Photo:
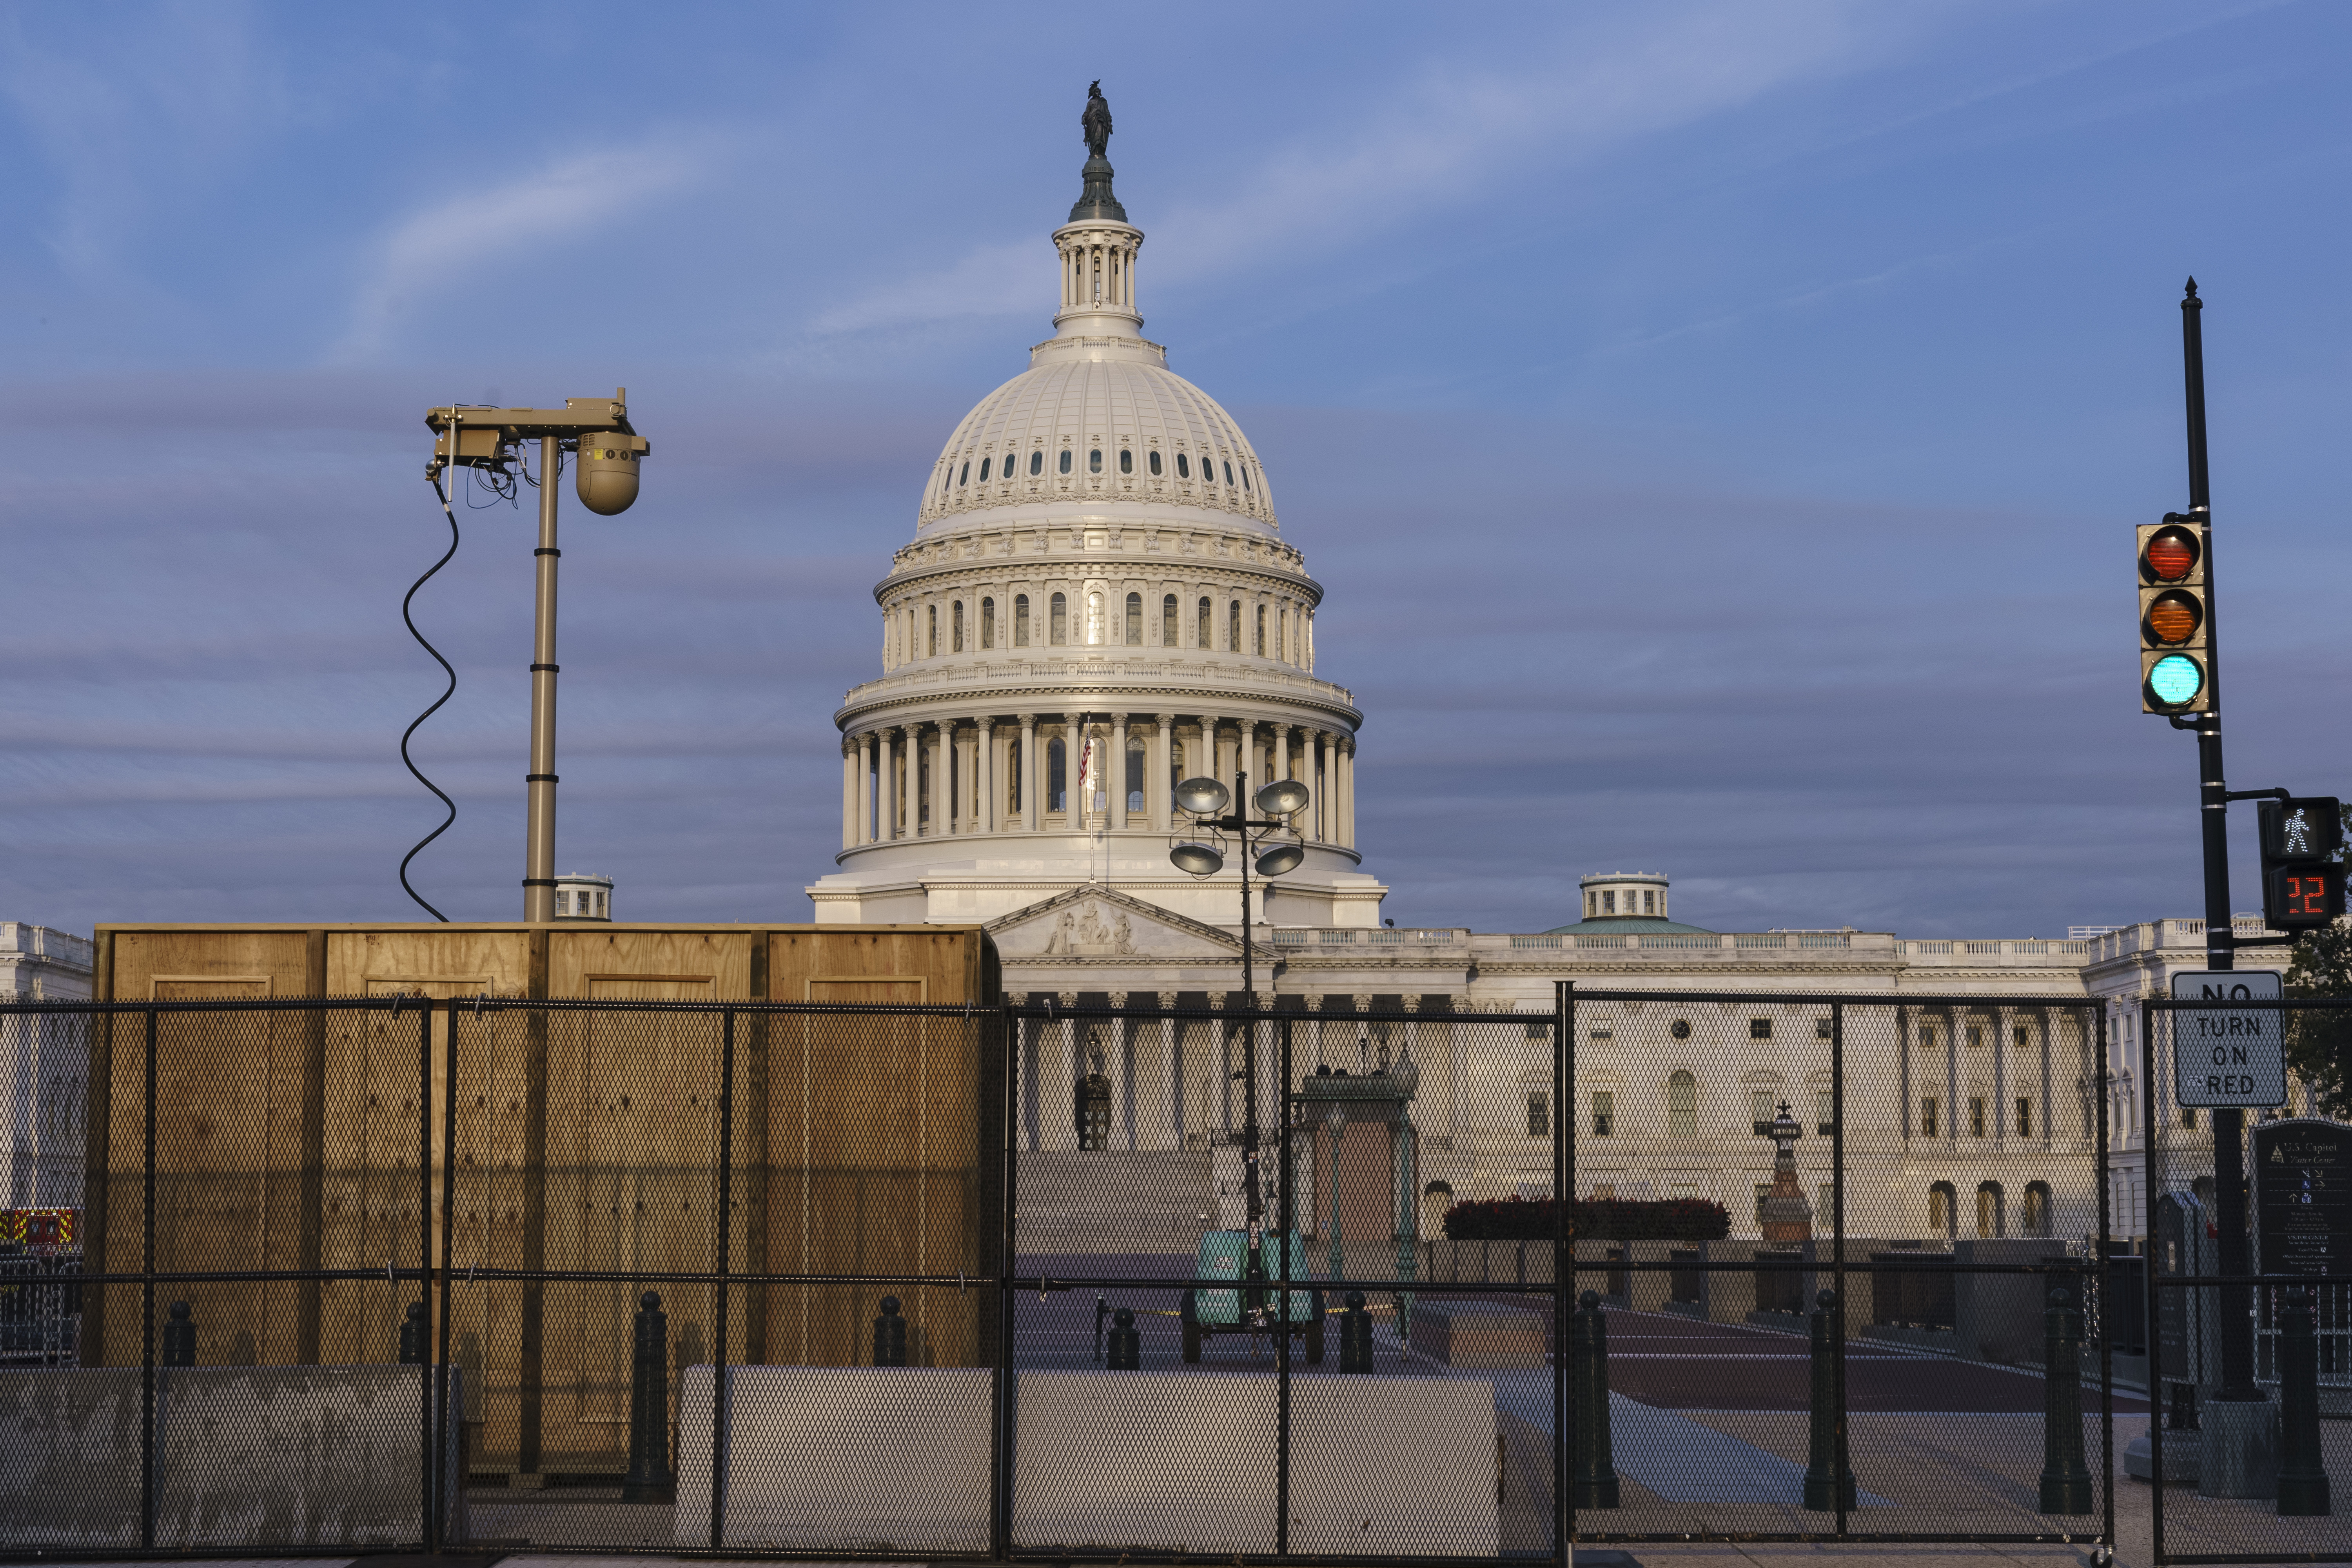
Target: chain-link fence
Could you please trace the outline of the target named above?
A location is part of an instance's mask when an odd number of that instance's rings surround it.
[[[2339,1029],[2352,1005],[2338,1001],[2178,1001],[2150,997],[2137,1008],[2138,1086],[2130,1202],[2149,1239],[2147,1279],[2151,1381],[2159,1411],[2126,1454],[2126,1469],[2149,1483],[2156,1559],[2161,1563],[2352,1562],[2352,1531],[2336,1512],[2352,1503],[2331,1493],[2352,1457],[2345,1423],[2352,1415],[2352,1128],[2325,1113],[2284,1068],[2284,1044],[2298,1028]]]
[[[1568,1540],[2111,1541],[2117,1443],[2137,1435],[2165,1314],[2107,1173],[2109,1086],[2099,1012],[2077,1001],[1568,992],[1547,1012],[1470,1011],[1448,997],[1183,995],[1149,1009],[1087,994],[997,1009],[681,1002],[652,982],[591,1004],[458,996],[134,1004],[70,1009],[91,1092],[74,1148],[79,1361],[0,1365],[0,1414],[35,1438],[0,1451],[0,1541],[48,1552],[448,1546],[800,1555],[1558,1558]]]

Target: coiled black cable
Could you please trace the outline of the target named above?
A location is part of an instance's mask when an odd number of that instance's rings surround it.
[[[452,558],[459,546],[459,530],[448,495],[442,488],[438,474],[427,474],[449,524],[452,537],[448,551],[412,585],[403,602],[404,619],[415,638],[443,668],[449,682],[444,692],[415,720],[403,735],[399,749],[404,764],[415,778],[440,799],[447,809],[447,816],[409,851],[400,863],[399,879],[405,892],[436,920],[446,923],[448,918],[425,900],[410,884],[406,876],[408,865],[419,852],[453,825],[457,812],[453,799],[425,776],[409,755],[408,743],[415,730],[453,696],[457,683],[454,668],[423,636],[415,624],[410,607],[415,593]]]

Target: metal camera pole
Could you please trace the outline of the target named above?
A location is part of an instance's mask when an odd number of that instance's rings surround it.
[[[561,466],[561,440],[551,433],[540,438],[539,538],[535,554],[536,577],[533,651],[530,671],[530,769],[527,777],[525,922],[544,923],[554,920],[556,775],[555,762],[557,651],[556,647],[558,543],[556,477]]]

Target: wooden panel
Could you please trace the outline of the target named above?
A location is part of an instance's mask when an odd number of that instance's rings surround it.
[[[328,931],[327,989],[331,995],[378,995],[402,990],[435,997],[472,996],[486,990],[492,996],[524,994],[529,973],[529,936],[522,929],[495,931],[427,926],[376,930],[350,930]]]
[[[772,931],[769,936],[770,995],[780,1002],[814,1000],[810,984],[820,978],[835,982],[864,977],[923,980],[928,1003],[949,1005],[995,999],[979,995],[980,952],[987,938],[978,928],[893,927],[814,927]]]
[[[703,931],[646,929],[616,926],[606,928],[558,928],[549,931],[549,996],[559,998],[584,998],[591,994],[587,976],[708,976],[711,986],[700,999],[741,1000],[751,996],[751,950],[755,932],[750,928]]]

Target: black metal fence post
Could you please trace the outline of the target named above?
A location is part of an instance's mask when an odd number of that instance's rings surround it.
[[[1857,1487],[1841,1446],[1837,1406],[1837,1348],[1833,1317],[1843,1310],[1835,1291],[1821,1290],[1811,1321],[1811,1411],[1809,1439],[1809,1464],[1803,1479],[1803,1507],[1809,1510],[1842,1512],[1855,1506]]]
[[[885,1295],[879,1300],[879,1313],[872,1321],[872,1364],[877,1367],[905,1367],[908,1363],[908,1325],[901,1314],[901,1302],[896,1295]]]
[[[2312,1298],[2308,1289],[2289,1290],[2280,1314],[2276,1360],[2280,1382],[2282,1465],[2279,1477],[2276,1512],[2280,1517],[2314,1517],[2332,1514],[2329,1478],[2325,1468],[2318,1406],[2318,1355]]]
[[[1832,1003],[1831,1012],[1832,1181],[1832,1185],[1833,1293],[1838,1305],[1832,1322],[1834,1415],[1833,1438],[1838,1473],[1850,1476],[1844,1322],[1848,1289],[1845,1268],[1845,1080],[1843,1003]],[[1835,1489],[1835,1533],[1843,1539],[1848,1532],[1849,1485]]]
[[[1113,1312],[1108,1356],[1107,1370],[1139,1370],[1140,1332],[1134,1327],[1134,1311],[1123,1305]]]
[[[2093,1512],[2092,1480],[2084,1458],[2080,1403],[2080,1372],[2084,1321],[2069,1292],[2063,1289],[2050,1289],[2045,1315],[2044,1462],[2039,1481],[2038,1511],[2046,1514],[2084,1514]]]
[[[2151,1255],[2144,1269],[2147,1322],[2147,1386],[2150,1414],[2147,1430],[2150,1445],[2151,1472],[2149,1492],[2152,1558],[2158,1563],[2164,1561],[2164,1495],[2167,1484],[2164,1447],[2162,1335],[2158,1280],[2163,1272],[2157,1255],[2156,1206],[2161,1194],[2156,1137],[2156,1066],[2158,1054],[2149,1027],[2155,1014],[2147,998],[2142,997],[2138,1011],[2140,1053],[2139,1098],[2143,1142],[2143,1214],[2140,1219]]]
[[[142,1207],[142,1547],[152,1551],[156,1543],[155,1325],[155,1220],[157,1144],[156,1108],[158,1013],[152,1006],[144,1011]]]
[[[656,1503],[675,1501],[675,1479],[667,1466],[667,1323],[658,1292],[647,1290],[642,1294],[640,1310],[635,1314],[630,1409],[630,1468],[621,1490],[623,1503]]]
[[[432,1092],[433,1011],[430,1001],[422,1001],[418,1010],[417,1124],[419,1162],[418,1179],[418,1276],[420,1291],[431,1291],[432,1234],[434,1220],[432,1197],[434,1096]],[[431,1373],[421,1364],[425,1358],[420,1356],[419,1391],[420,1508],[420,1539],[429,1552],[434,1544],[435,1482],[436,1468],[434,1452],[435,1405]]]
[[[1614,1468],[1607,1363],[1606,1328],[1598,1292],[1583,1291],[1571,1330],[1575,1377],[1573,1462],[1569,1489],[1571,1508],[1616,1508],[1620,1506],[1620,1482]]]
[[[1293,1073],[1291,1021],[1286,1016],[1279,1023],[1278,1052],[1282,1107],[1278,1134],[1278,1202],[1276,1207],[1279,1309],[1276,1316],[1277,1377],[1277,1479],[1276,1549],[1277,1555],[1288,1555],[1289,1542],[1292,1426],[1290,1350],[1293,1202],[1291,1142]],[[1249,1086],[1254,1096],[1258,1092],[1255,1079]],[[1246,925],[1242,932],[1244,942],[1250,938]]]
[[[195,1352],[196,1327],[191,1317],[192,1308],[188,1300],[173,1300],[169,1309],[169,1320],[163,1328],[161,1364],[166,1368],[191,1368],[196,1365]]]
[[[425,1343],[427,1307],[424,1301],[418,1300],[407,1305],[398,1330],[397,1364],[423,1366],[426,1363]]]
[[[1360,1289],[1350,1289],[1345,1297],[1345,1311],[1339,1313],[1339,1373],[1370,1374],[1374,1370],[1370,1317],[1366,1310],[1366,1295]]]
[[[442,1139],[439,1169],[441,1245],[438,1260],[439,1299],[432,1379],[436,1393],[436,1418],[427,1466],[436,1481],[427,1529],[428,1548],[437,1552],[444,1544],[444,1533],[451,1510],[451,1489],[464,1482],[450,1462],[452,1426],[460,1415],[453,1407],[450,1356],[455,1220],[457,1093],[458,1071],[457,1001],[453,997],[446,1005],[442,1042],[443,1055]]]
[[[1000,1562],[1010,1558],[1016,1415],[1014,1405],[1013,1338],[1016,1300],[1013,1283],[1017,1264],[1017,1179],[1024,1034],[1027,1026],[1009,1003],[997,1014],[1003,1091],[1000,1131],[1002,1160],[996,1289],[998,1298],[996,1362],[993,1371],[992,1473],[991,1533],[991,1557]]]
[[[1552,1035],[1554,1105],[1559,1108],[1555,1137],[1553,1270],[1551,1339],[1554,1413],[1553,1542],[1555,1561],[1563,1568],[1571,1563],[1575,1503],[1570,1484],[1570,1308],[1574,1284],[1570,1220],[1575,1187],[1575,1149],[1578,1110],[1573,1074],[1574,999],[1572,981],[1557,982]]]
[[[2102,1542],[2111,1561],[2116,1536],[2115,1487],[2113,1348],[2116,1324],[2113,1262],[2113,1219],[2110,1192],[2114,1181],[2109,1166],[2109,1046],[2105,1027],[2105,1008],[2088,1007],[2084,1036],[2095,1041],[2094,1070],[2085,1076],[2096,1101],[2095,1159],[2098,1184],[2097,1209],[2101,1322],[2100,1367],[2102,1461],[2100,1468],[2103,1522]],[[2156,1384],[2149,1384],[2151,1420],[2156,1419]]]
[[[723,1465],[730,1449],[725,1440],[730,1411],[728,1379],[729,1275],[730,1265],[732,1196],[732,1094],[736,1012],[730,1008],[722,1014],[718,1167],[719,1194],[716,1209],[716,1288],[709,1467],[710,1489],[709,1547],[714,1551],[722,1549],[728,1478]]]

